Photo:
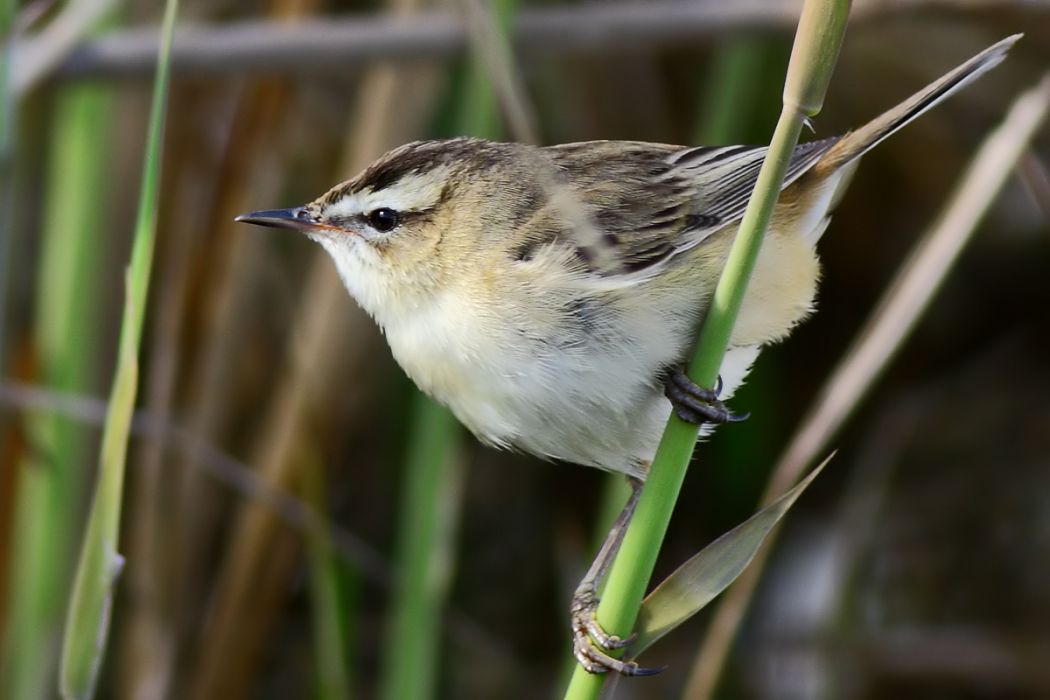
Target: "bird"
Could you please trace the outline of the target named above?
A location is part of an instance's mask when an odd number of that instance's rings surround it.
[[[709,431],[716,424],[741,420],[724,403],[743,382],[762,348],[783,339],[813,311],[820,270],[816,247],[861,156],[896,131],[1002,61],[1020,34],[991,46],[872,121],[844,135],[802,143],[795,148],[715,387],[699,387],[683,371],[767,152],[767,146],[684,146],[636,141],[590,141],[543,147],[465,137],[411,142],[388,152],[360,173],[303,206],[244,213],[237,221],[300,231],[329,253],[349,294],[380,326],[396,361],[421,390],[446,406],[484,444],[627,475],[632,495],[573,597],[570,613],[575,657],[587,671],[642,675],[657,671],[612,655],[630,640],[607,634],[596,621],[597,587],[618,549],[670,412]]]

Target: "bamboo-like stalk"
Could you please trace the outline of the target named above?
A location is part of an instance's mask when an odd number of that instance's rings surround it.
[[[740,116],[752,114],[761,81],[755,79],[763,65],[765,41],[755,38],[727,40],[717,47],[706,70],[704,93],[694,144],[713,145],[745,142],[749,122]],[[629,483],[619,475],[611,475],[606,478],[595,524],[595,538],[590,551],[596,552],[602,543],[611,524],[624,505],[630,493]],[[569,655],[567,659],[566,681],[577,662]]]
[[[701,330],[688,375],[701,386],[714,386],[742,301],[792,153],[805,120],[820,110],[845,30],[849,9],[848,0],[806,0],[798,28],[783,95],[784,106],[765,160]],[[598,621],[609,632],[626,636],[630,634],[695,445],[699,428],[672,416],[669,420],[649,474],[633,520],[611,570],[598,612]],[[580,667],[576,669],[565,696],[567,700],[598,698],[604,679]]]
[[[1017,98],[1001,125],[984,141],[935,225],[923,236],[910,257],[878,303],[876,309],[818,395],[796,433],[775,466],[762,499],[766,503],[802,473],[854,411],[910,333],[941,286],[953,264],[1018,163],[1050,109],[1050,74],[1037,85]],[[709,627],[684,696],[701,700],[712,696],[731,643],[748,606],[777,532],[773,532],[767,545],[722,601]]]
[[[138,352],[145,313],[155,235],[162,147],[169,78],[168,61],[178,5],[177,0],[168,0],[165,9],[144,160],[140,198],[130,265],[126,274],[125,300],[117,364],[110,406],[103,435],[99,461],[100,471],[85,533],[65,628],[59,684],[61,694],[67,698],[92,698],[103,657],[116,580],[124,562],[117,549],[127,446],[138,381]]]

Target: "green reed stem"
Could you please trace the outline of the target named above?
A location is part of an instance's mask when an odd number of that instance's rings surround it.
[[[61,661],[60,690],[65,698],[89,698],[93,695],[104,653],[116,579],[124,562],[117,547],[127,446],[138,381],[138,351],[141,339],[154,246],[163,136],[169,79],[169,59],[178,1],[168,0],[165,9],[145,153],[140,197],[130,264],[126,274],[126,292],[116,370],[100,452],[99,475],[83,542],[66,627]]]
[[[397,596],[387,639],[381,697],[391,700],[435,697],[437,693],[437,672],[439,667],[441,622],[450,580],[464,466],[460,452],[461,428],[448,410],[419,393],[413,403],[410,439],[401,505],[402,511],[395,585]]]
[[[773,212],[790,158],[806,118],[819,112],[843,37],[849,10],[849,0],[806,0],[796,35],[783,96],[784,106],[756,185],[702,327],[689,372],[690,379],[702,386],[714,386],[767,228]],[[696,442],[699,428],[670,416],[635,514],[610,573],[598,612],[598,621],[610,633],[627,636],[632,630]],[[568,700],[584,700],[598,697],[605,679],[577,667],[564,698]]]
[[[312,614],[317,684],[315,696],[318,700],[349,700],[351,685],[348,647],[351,627],[348,611],[342,592],[344,588],[330,532],[330,522],[326,516],[325,477],[323,463],[314,453],[302,462],[303,476],[301,490],[312,511],[306,539]]]

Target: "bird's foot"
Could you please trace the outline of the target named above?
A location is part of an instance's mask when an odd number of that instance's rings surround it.
[[[607,633],[597,621],[596,612],[599,601],[594,586],[581,586],[574,594],[570,611],[573,636],[573,648],[574,656],[583,668],[590,673],[600,674],[612,671],[627,676],[647,676],[662,672],[664,668],[652,668],[642,667],[632,661],[624,661],[612,656],[607,652],[624,648],[633,641],[634,635],[624,638]]]
[[[681,367],[667,373],[664,379],[665,395],[671,402],[676,415],[683,421],[694,424],[740,422],[745,420],[751,415],[747,413],[739,415],[731,412],[718,397],[722,389],[722,380],[720,375],[714,390],[701,387],[692,381]]]

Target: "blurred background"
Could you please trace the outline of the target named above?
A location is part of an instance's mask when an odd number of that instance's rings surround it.
[[[464,134],[548,143],[619,138],[688,144],[764,143],[772,131],[799,3],[783,1],[429,2],[414,0],[359,2],[200,0],[181,3],[174,55],[155,259],[141,360],[139,413],[129,454],[120,551],[125,555],[99,698],[559,698],[570,668],[567,602],[625,489],[604,473],[486,449],[414,392],[373,325],[346,295],[321,250],[300,236],[232,223],[239,212],[305,203],[400,142]],[[718,698],[1050,697],[1050,205],[1050,131],[1043,129],[918,325],[874,389],[831,443],[839,454],[792,513],[718,679]],[[13,55],[4,111],[0,326],[0,698],[55,698],[58,651],[72,574],[96,472],[100,427],[113,374],[161,8],[156,2],[6,2],[3,42]],[[1019,30],[1027,33],[1005,64],[868,155],[821,245],[824,271],[818,313],[783,344],[766,350],[732,406],[753,416],[699,446],[655,574],[658,578],[756,510],[770,471],[819,390],[922,232],[934,221],[981,140],[1050,65],[1050,4],[1004,0],[858,2],[814,139],[861,124],[987,45]],[[643,663],[670,667],[658,677],[620,682],[618,698],[697,697],[694,665],[712,613],[706,610],[646,653]]]

